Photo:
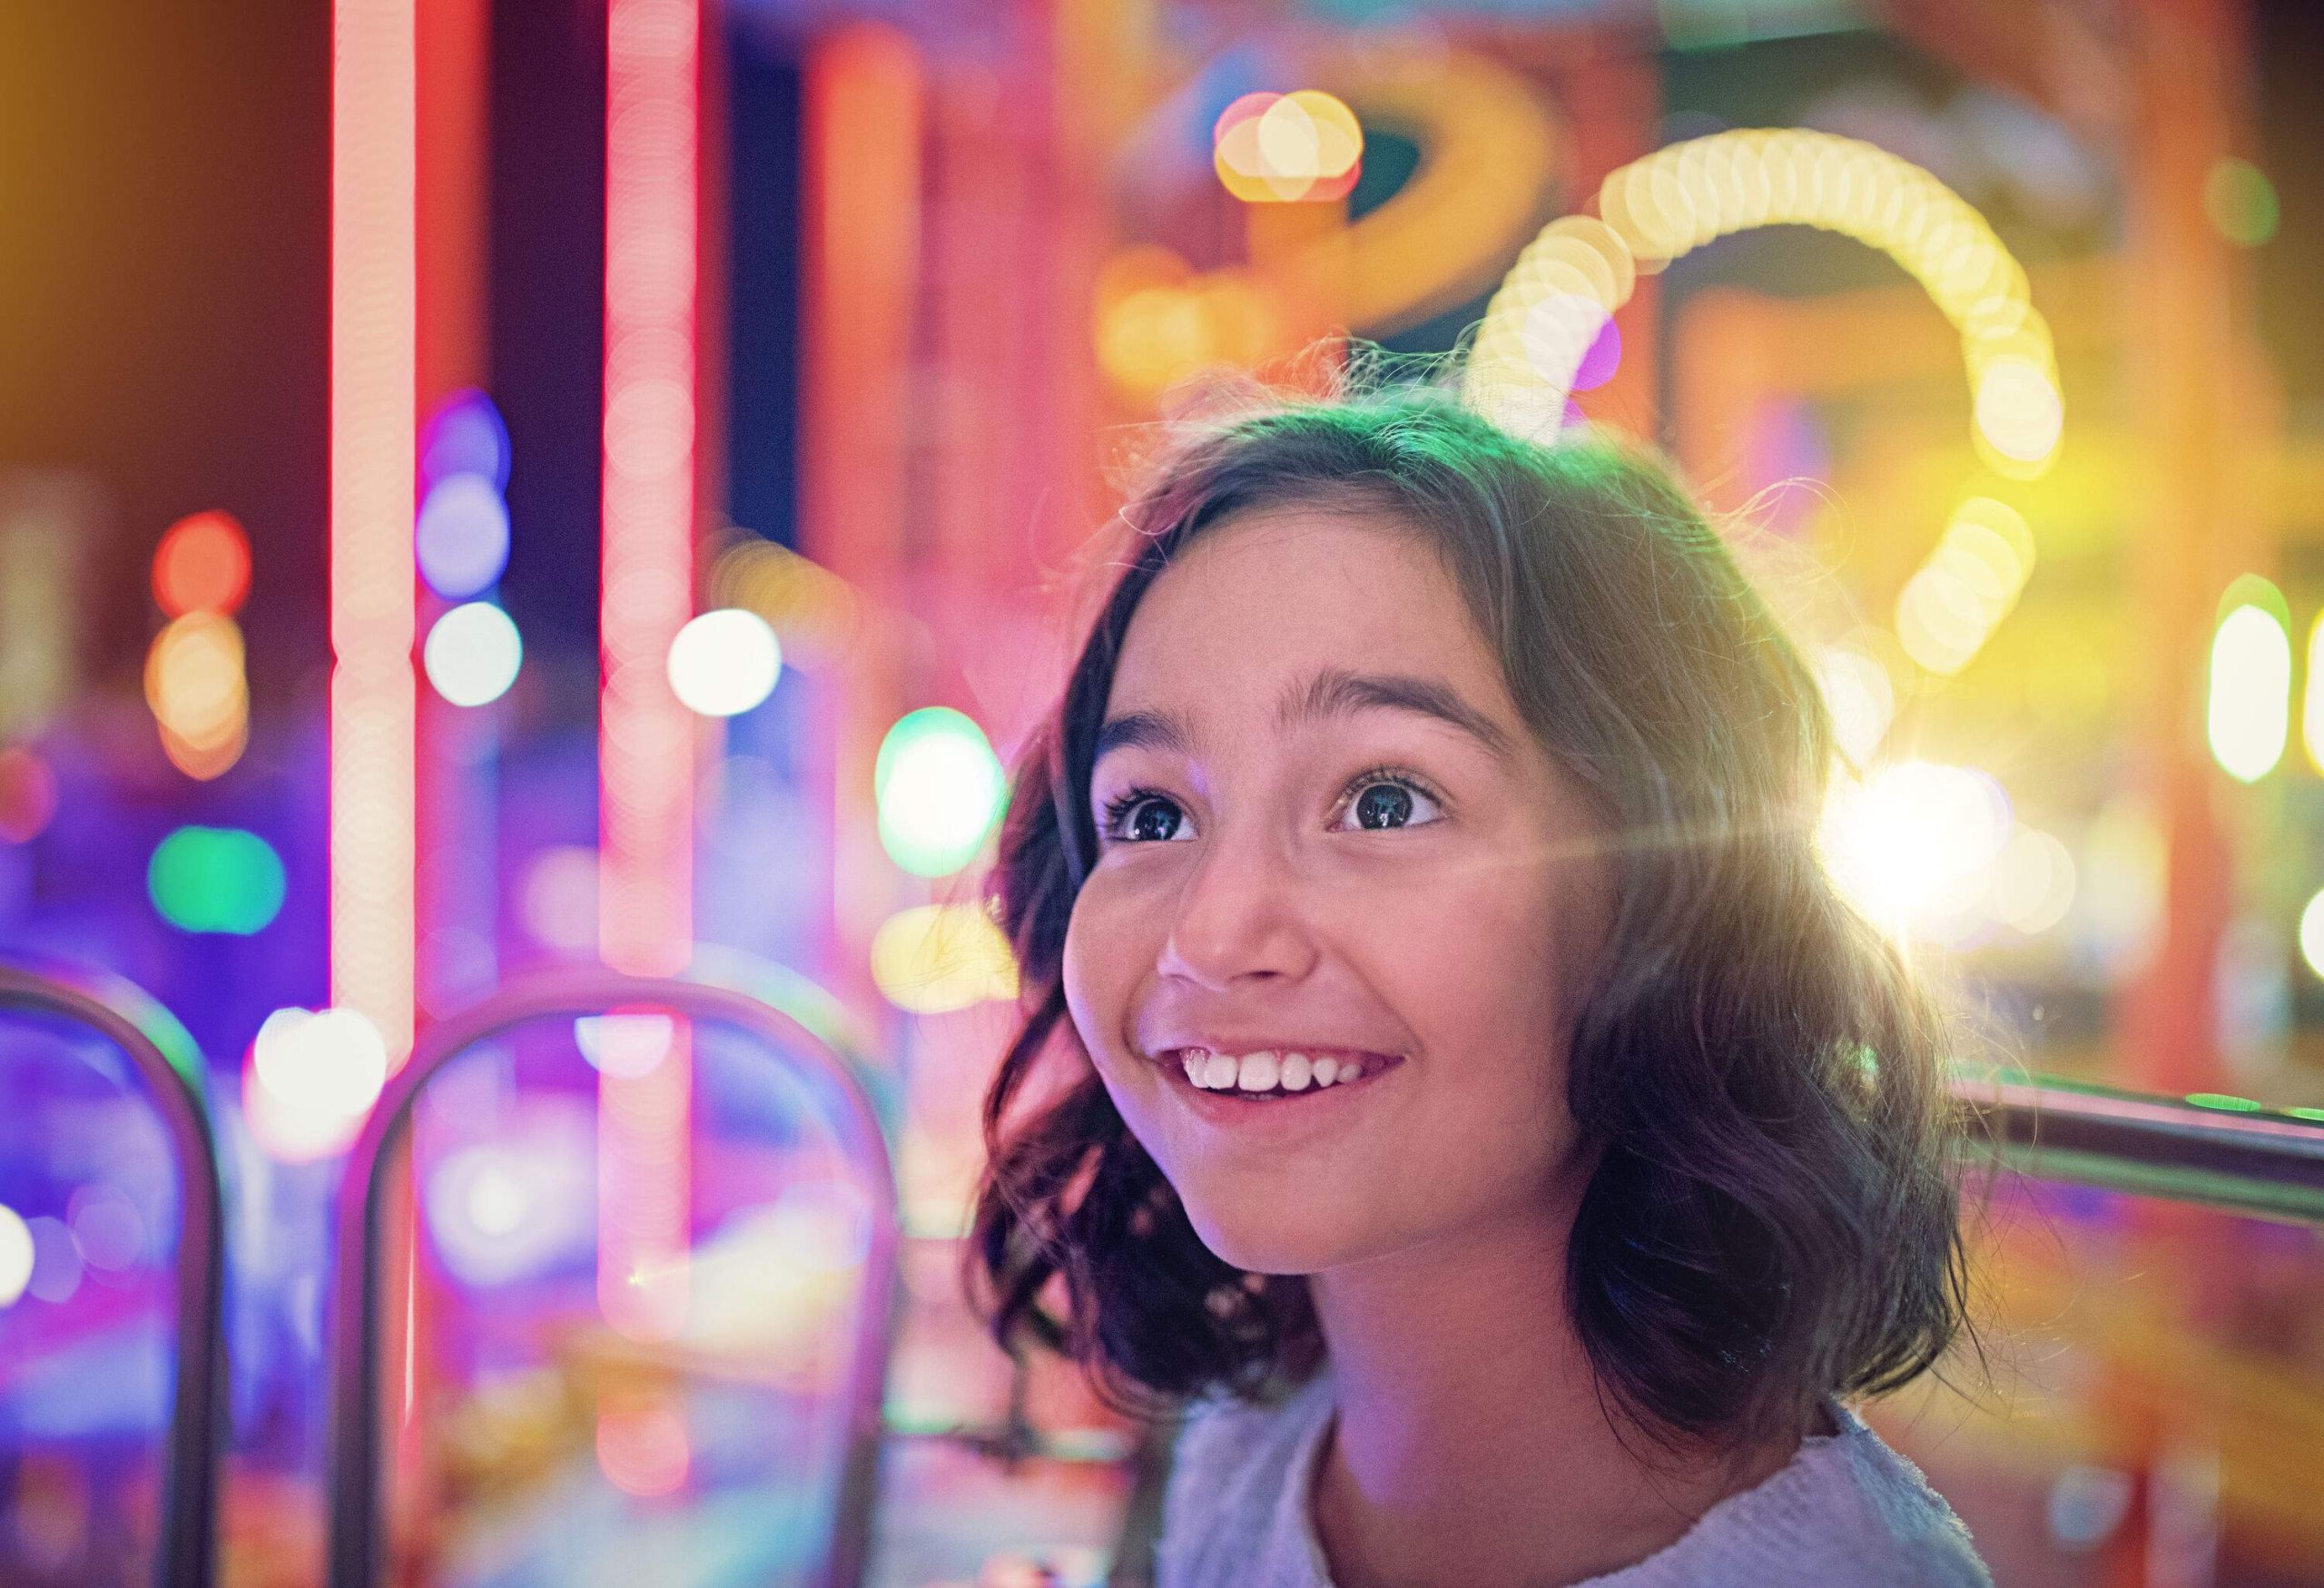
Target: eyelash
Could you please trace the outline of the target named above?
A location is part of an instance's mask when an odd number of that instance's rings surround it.
[[[1381,764],[1358,773],[1344,785],[1334,805],[1335,816],[1362,790],[1378,784],[1390,784],[1418,794],[1443,807],[1445,800],[1429,783],[1407,770]],[[1099,832],[1102,838],[1118,842],[1131,842],[1120,836],[1119,826],[1121,820],[1142,803],[1152,799],[1178,804],[1172,796],[1158,790],[1143,786],[1128,789],[1106,803]]]

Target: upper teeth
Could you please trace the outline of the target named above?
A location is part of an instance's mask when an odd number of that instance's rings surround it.
[[[1364,1067],[1362,1060],[1266,1050],[1235,1056],[1196,1048],[1181,1051],[1181,1061],[1188,1080],[1203,1090],[1261,1092],[1281,1090],[1296,1093],[1312,1084],[1320,1089],[1363,1079]]]

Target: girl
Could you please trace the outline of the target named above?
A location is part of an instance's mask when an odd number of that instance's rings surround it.
[[[1061,1344],[1123,1399],[1192,1405],[1177,1440],[1157,1556],[1162,1588],[1492,1588],[1988,1583],[1954,1514],[1840,1399],[1894,1389],[1935,1363],[1963,1322],[1965,1280],[1934,1011],[1887,944],[1834,894],[1811,844],[1832,735],[1812,676],[1706,520],[1656,461],[1599,439],[1517,439],[1440,390],[1408,387],[1236,418],[1181,446],[1125,511],[1136,538],[1059,704],[1019,768],[993,887],[1021,964],[1027,1014],[989,1095],[976,1248],[998,1337]],[[1034,1084],[1045,1051],[1065,1070]]]

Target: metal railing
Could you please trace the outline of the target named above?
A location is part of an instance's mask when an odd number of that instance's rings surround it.
[[[1962,1075],[1953,1084],[1954,1096],[1981,1125],[2005,1166],[2026,1175],[2196,1205],[2237,1214],[2324,1225],[2324,1118],[2313,1119],[2233,1099],[2210,1104],[2027,1075]]]
[[[1091,1460],[1011,1416],[1001,1429],[889,1427],[883,1419],[885,1377],[893,1337],[901,1237],[889,1148],[832,1005],[803,981],[762,981],[706,954],[699,970],[682,981],[619,977],[589,968],[530,977],[432,1028],[377,1105],[345,1168],[333,1280],[330,1346],[330,1588],[374,1588],[385,1563],[380,1499],[380,1198],[391,1158],[428,1080],[475,1044],[531,1020],[641,1007],[742,1030],[819,1086],[834,1134],[875,1201],[847,1391],[846,1459],[824,1581],[832,1588],[854,1588],[865,1576],[883,1437],[934,1435],[992,1446],[997,1453]],[[119,1047],[151,1090],[172,1140],[182,1213],[176,1277],[176,1375],[164,1468],[156,1581],[176,1588],[209,1588],[214,1580],[220,1467],[227,1427],[223,1324],[223,1196],[200,1055],[181,1024],[148,995],[121,979],[63,966],[0,963],[0,1010],[44,1013],[92,1029]],[[1972,1160],[1989,1149],[2005,1168],[2029,1176],[2273,1219],[2324,1225],[2324,1110],[2283,1111],[2235,1099],[2183,1100],[2025,1074],[1961,1072],[1951,1088],[1975,1126],[1966,1148]],[[1117,1580],[1134,1582],[1157,1514],[1170,1442],[1151,1430],[1134,1447],[1147,1504],[1133,1506]]]
[[[592,970],[550,972],[526,978],[431,1027],[382,1095],[349,1157],[341,1183],[330,1321],[330,1588],[371,1588],[388,1579],[380,1490],[379,1297],[382,1276],[381,1202],[392,1150],[407,1129],[415,1101],[434,1074],[476,1044],[529,1021],[644,1008],[695,1022],[733,1026],[759,1040],[769,1058],[818,1082],[840,1149],[859,1172],[874,1204],[846,1394],[846,1462],[822,1583],[829,1588],[857,1588],[867,1569],[881,1445],[885,1380],[895,1327],[901,1241],[894,1174],[879,1117],[849,1055],[837,1046],[825,1010],[785,997],[789,1011],[767,1001],[799,988],[750,985],[702,957],[683,981],[629,977]]]
[[[172,1143],[182,1221],[175,1263],[176,1311],[174,1380],[162,1481],[155,1581],[165,1588],[208,1588],[214,1579],[219,1474],[227,1432],[227,1368],[222,1326],[224,1197],[206,1097],[206,1070],[199,1050],[180,1021],[135,985],[110,974],[44,962],[0,965],[0,1010],[44,1014],[94,1030],[123,1051],[150,1091]]]

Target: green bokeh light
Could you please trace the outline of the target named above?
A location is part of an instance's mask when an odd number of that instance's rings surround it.
[[[1003,811],[1007,793],[1005,774],[982,729],[965,715],[941,706],[910,712],[896,723],[883,740],[875,762],[874,784],[881,839],[891,859],[905,870],[921,876],[940,877],[960,870],[976,856]]]
[[[168,834],[155,849],[148,867],[148,889],[154,906],[165,920],[184,932],[249,935],[269,925],[281,912],[287,890],[284,864],[272,847],[256,834],[239,829],[185,826]]]
[[[2213,164],[2205,180],[2204,203],[2211,219],[2221,233],[2241,247],[2261,246],[2275,235],[2281,214],[2277,191],[2267,174],[2248,161],[2225,157]]]

